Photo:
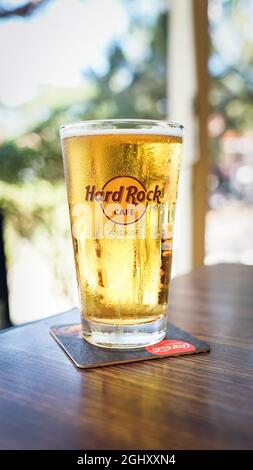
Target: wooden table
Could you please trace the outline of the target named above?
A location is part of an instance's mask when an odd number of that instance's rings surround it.
[[[0,334],[0,449],[199,449],[253,449],[253,268],[236,265],[220,265],[211,267],[202,267],[173,281],[171,290],[170,319],[176,325],[209,342],[212,348],[211,353],[112,366],[96,369],[78,370],[49,334],[50,324],[78,322],[79,316],[76,310],[21,327],[11,329]]]

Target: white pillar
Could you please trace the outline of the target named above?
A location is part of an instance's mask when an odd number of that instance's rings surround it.
[[[192,266],[192,176],[191,168],[196,156],[196,122],[194,114],[194,100],[196,93],[196,79],[195,56],[194,38],[192,4],[192,0],[171,0],[170,3],[168,49],[168,79],[168,119],[181,123],[185,126],[184,137],[184,149],[182,170],[180,180],[174,232],[174,252],[173,259],[172,276],[183,274],[191,270]]]

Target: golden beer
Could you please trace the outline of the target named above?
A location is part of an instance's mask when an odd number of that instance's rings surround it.
[[[84,338],[100,346],[120,348],[138,347],[158,342],[166,335],[168,296],[172,256],[172,243],[173,225],[181,160],[182,136],[181,126],[161,122],[145,121],[92,121],[61,127],[62,147],[69,205],[75,261],[79,289]]]

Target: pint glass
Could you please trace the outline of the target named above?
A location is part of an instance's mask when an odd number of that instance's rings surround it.
[[[62,126],[60,130],[75,262],[80,300],[81,316],[84,339],[98,346],[119,349],[138,348],[157,343],[165,337],[167,325],[168,299],[172,254],[173,225],[181,160],[182,138],[182,126],[175,123],[144,120],[102,120],[81,122]]]

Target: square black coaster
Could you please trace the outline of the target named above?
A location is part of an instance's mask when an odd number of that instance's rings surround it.
[[[51,327],[50,332],[54,338],[64,350],[78,368],[91,368],[123,363],[152,359],[156,359],[164,357],[190,354],[194,353],[209,352],[211,347],[206,343],[200,340],[195,337],[171,324],[168,324],[167,334],[164,340],[154,345],[139,349],[123,350],[118,350],[98,347],[91,344],[84,340],[82,336],[82,328],[80,324],[70,324],[68,325],[59,325]]]

